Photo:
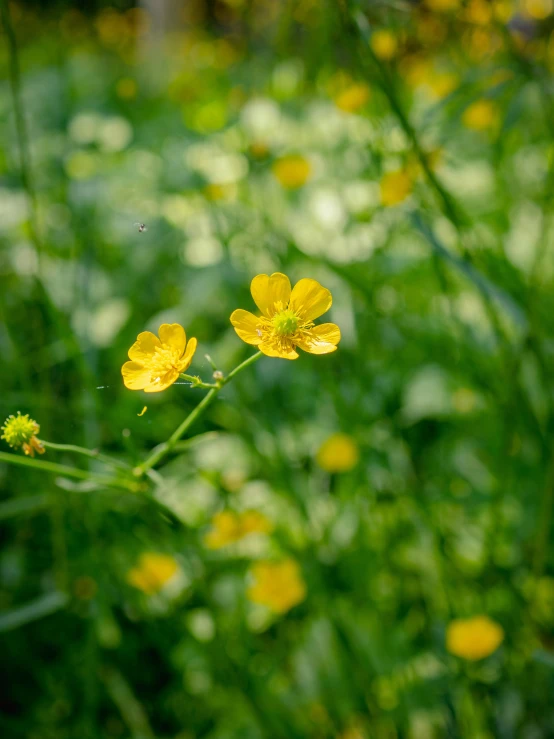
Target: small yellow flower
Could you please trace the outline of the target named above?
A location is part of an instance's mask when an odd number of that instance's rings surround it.
[[[340,328],[331,322],[315,326],[313,321],[331,308],[332,300],[331,292],[312,279],[306,278],[300,280],[291,291],[291,285],[288,277],[280,273],[275,273],[270,276],[263,274],[256,276],[251,282],[251,294],[262,315],[258,316],[241,309],[236,310],[231,314],[230,320],[238,336],[247,343],[256,346],[267,356],[284,358],[292,360],[298,358],[296,347],[313,354],[327,354],[335,351],[341,337]]]
[[[476,101],[467,107],[462,116],[462,123],[468,128],[479,131],[484,131],[495,127],[499,120],[499,112],[497,104],[493,101],[488,99],[482,99]]]
[[[353,438],[346,434],[342,433],[336,433],[327,438],[323,443],[319,449],[316,456],[316,461],[321,468],[330,473],[341,472],[346,472],[354,468],[357,464],[359,460],[359,450],[357,445]]]
[[[178,324],[163,324],[159,330],[159,338],[149,331],[143,332],[138,335],[137,340],[129,350],[128,355],[131,361],[125,363],[122,368],[122,373],[125,386],[133,390],[143,390],[150,393],[164,390],[176,381],[181,373],[185,371],[190,365],[197,346],[197,338],[191,338],[187,344],[185,330]]]
[[[456,74],[448,72],[436,72],[431,74],[428,80],[428,84],[435,97],[442,99],[448,96],[459,85],[459,79]]]
[[[256,511],[246,511],[240,514],[229,511],[222,511],[214,516],[212,520],[212,528],[208,532],[204,538],[204,544],[210,549],[219,549],[237,541],[253,533],[268,533],[272,530],[272,526],[269,520],[262,514]]]
[[[296,189],[304,185],[311,175],[311,166],[308,160],[302,156],[298,155],[290,155],[277,160],[273,165],[273,173],[282,186],[288,189]]]
[[[129,570],[127,574],[127,582],[131,585],[149,595],[159,592],[173,577],[177,572],[179,567],[175,559],[170,555],[152,552],[144,552],[140,557],[137,566]]]
[[[292,559],[288,558],[279,562],[261,561],[253,565],[251,572],[255,582],[249,589],[247,595],[250,600],[265,606],[275,613],[283,614],[305,599],[306,593],[306,588],[297,563]]]
[[[365,105],[370,96],[370,91],[368,86],[362,83],[353,84],[345,89],[336,96],[335,103],[338,108],[346,112],[353,113],[357,111]]]
[[[453,620],[448,626],[446,636],[446,648],[452,654],[465,659],[474,661],[482,659],[493,653],[499,646],[504,638],[504,632],[501,626],[486,616],[482,615],[467,619]]]
[[[40,432],[40,427],[38,423],[30,418],[28,414],[23,415],[18,411],[17,416],[11,415],[7,418],[4,424],[0,429],[4,432],[0,437],[6,441],[11,447],[16,449],[22,447],[25,454],[29,456],[34,457],[35,452],[42,454],[46,451],[36,435]]]
[[[370,44],[375,55],[380,59],[386,61],[391,60],[396,54],[398,47],[398,42],[396,37],[390,30],[382,29],[374,32],[371,37]]]
[[[405,200],[411,192],[413,187],[413,182],[408,172],[404,170],[397,170],[386,173],[382,178],[380,183],[381,203],[385,206],[393,206]]]

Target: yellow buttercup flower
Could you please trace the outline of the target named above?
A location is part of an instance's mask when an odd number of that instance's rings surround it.
[[[197,338],[191,338],[187,344],[185,330],[178,324],[163,324],[159,330],[159,338],[149,331],[140,333],[128,353],[130,361],[125,363],[122,368],[122,373],[125,386],[133,390],[143,390],[150,393],[164,390],[176,381],[181,373],[185,371],[190,365],[197,346]]]
[[[30,418],[28,414],[23,415],[18,411],[17,416],[11,415],[7,418],[4,424],[0,429],[4,432],[0,437],[6,441],[11,447],[16,449],[22,447],[25,454],[29,456],[34,457],[35,452],[42,454],[46,451],[36,435],[40,432],[40,427],[38,423]]]
[[[300,572],[298,564],[292,559],[288,558],[279,562],[263,561],[258,562],[250,569],[254,579],[254,583],[249,589],[247,595],[250,600],[265,606],[275,613],[283,614],[305,599],[306,593],[306,587]]]
[[[466,127],[474,130],[483,131],[490,129],[496,126],[499,120],[499,110],[497,105],[494,101],[487,99],[482,99],[476,101],[467,107],[462,116],[462,122]]]
[[[358,83],[351,85],[338,94],[335,99],[335,103],[338,108],[346,112],[353,113],[357,111],[365,105],[370,96],[370,91],[368,86],[362,83]]]
[[[380,184],[381,203],[385,206],[393,206],[403,201],[411,193],[413,186],[413,182],[409,173],[405,170],[397,170],[386,173],[382,178]]]
[[[312,279],[306,278],[300,280],[291,291],[291,285],[288,277],[280,273],[275,273],[270,276],[263,274],[256,276],[251,282],[251,294],[262,315],[258,316],[241,309],[236,310],[231,314],[230,320],[238,336],[247,343],[256,346],[267,356],[284,358],[292,360],[298,358],[296,347],[313,354],[327,354],[335,351],[341,338],[340,329],[335,324],[327,323],[315,326],[313,321],[331,308],[332,300],[331,292]]]
[[[311,175],[311,166],[308,160],[299,155],[290,155],[277,160],[273,165],[273,173],[282,186],[288,189],[296,189],[304,185]]]
[[[346,472],[354,468],[357,464],[359,460],[359,450],[357,445],[353,438],[346,434],[342,433],[336,433],[327,438],[323,443],[319,449],[316,456],[316,460],[319,466],[326,471],[331,473],[340,472]]]
[[[140,557],[137,566],[129,570],[127,574],[127,582],[131,585],[148,595],[156,593],[163,589],[166,583],[170,581],[177,572],[179,568],[178,564],[174,558],[170,555],[153,552],[144,552]]]
[[[398,47],[398,41],[395,35],[390,30],[382,29],[374,32],[371,37],[370,44],[375,55],[380,59],[386,61],[391,60],[396,54]]]
[[[272,529],[272,523],[262,514],[256,511],[246,511],[240,514],[230,511],[222,511],[214,516],[212,520],[212,527],[204,538],[205,545],[210,549],[219,549],[237,541],[253,533],[269,533]]]
[[[486,616],[482,615],[467,619],[455,619],[448,626],[446,634],[446,648],[452,654],[465,659],[474,661],[482,659],[490,655],[497,649],[504,639],[504,632],[501,626]]]

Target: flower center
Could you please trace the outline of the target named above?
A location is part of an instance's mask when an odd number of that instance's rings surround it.
[[[295,333],[298,327],[298,318],[292,311],[287,309],[275,315],[272,320],[273,329],[278,336],[289,336]]]
[[[177,351],[169,348],[157,347],[154,354],[150,359],[148,367],[153,375],[162,375],[171,370],[178,370],[179,357]]]

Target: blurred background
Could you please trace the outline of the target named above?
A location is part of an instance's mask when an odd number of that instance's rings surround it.
[[[0,421],[20,410],[39,422],[42,439],[98,448],[134,465],[172,432],[206,392],[179,384],[151,397],[124,389],[119,371],[137,334],[176,321],[200,342],[191,370],[209,381],[212,371],[206,353],[226,372],[252,353],[228,323],[234,308],[254,309],[248,287],[253,275],[275,271],[317,279],[334,294],[328,319],[340,325],[343,337],[337,353],[288,361],[264,358],[230,384],[191,431],[195,435],[160,470],[159,486],[144,496],[1,463],[0,627],[6,683],[2,693],[1,736],[34,739],[247,739],[544,738],[554,736],[554,565],[551,527],[554,495],[554,289],[553,234],[554,137],[554,9],[552,0],[148,0],[135,2],[2,2],[0,69]],[[49,448],[41,459],[98,470],[98,462]]]

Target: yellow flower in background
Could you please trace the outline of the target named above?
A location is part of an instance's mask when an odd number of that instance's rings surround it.
[[[288,277],[280,273],[275,273],[270,276],[263,274],[256,276],[251,282],[251,294],[262,315],[258,316],[241,309],[234,310],[230,320],[238,336],[247,343],[256,346],[267,356],[283,358],[292,360],[298,358],[297,347],[311,354],[327,354],[335,351],[341,337],[340,328],[331,322],[315,326],[313,321],[331,308],[332,298],[330,291],[322,286],[315,280],[308,278],[301,279],[291,291],[291,285]]]
[[[398,41],[395,35],[390,30],[382,29],[374,32],[371,37],[370,42],[371,47],[375,55],[380,59],[386,61],[391,60],[396,54],[398,47]]]
[[[467,619],[455,619],[448,626],[446,634],[446,647],[451,654],[465,659],[474,661],[482,659],[490,655],[497,649],[504,639],[504,632],[501,626],[486,616],[482,615]]]
[[[459,79],[456,74],[449,72],[433,72],[427,81],[429,87],[435,96],[440,99],[448,96],[459,85]]]
[[[190,365],[197,346],[197,338],[191,338],[187,344],[185,330],[178,324],[163,324],[159,330],[159,338],[149,331],[140,333],[128,353],[130,361],[125,363],[122,368],[122,374],[125,386],[133,390],[143,390],[150,393],[164,390],[176,381],[181,373],[185,371]]]
[[[3,433],[0,438],[4,439],[11,447],[17,449],[22,447],[25,455],[34,457],[35,452],[42,454],[46,451],[36,435],[40,432],[40,427],[38,423],[30,418],[28,414],[23,415],[18,411],[17,416],[11,415],[7,418],[4,424],[0,429]]]
[[[346,472],[354,468],[357,464],[359,460],[359,449],[354,439],[350,436],[344,433],[335,433],[326,439],[320,447],[316,455],[317,464],[326,471],[331,473],[340,472]]]
[[[262,514],[256,511],[246,511],[242,513],[236,513],[232,511],[223,511],[214,515],[212,522],[212,528],[208,532],[204,538],[204,543],[208,549],[219,549],[237,541],[253,533],[269,533],[272,529],[272,523]]]
[[[388,207],[393,206],[405,200],[411,192],[413,187],[413,182],[409,173],[405,169],[392,171],[385,174],[382,178],[380,184],[381,203]]]
[[[500,116],[499,110],[497,105],[494,101],[487,99],[482,99],[476,101],[467,107],[462,116],[462,123],[468,128],[479,131],[484,131],[493,128],[498,124]]]
[[[248,590],[247,594],[249,599],[255,603],[262,604],[275,613],[283,614],[305,599],[306,588],[298,565],[293,559],[289,558],[279,562],[263,561],[255,563],[251,569],[251,573],[254,579],[254,583]]]
[[[524,14],[529,16],[536,20],[543,20],[553,13],[554,7],[553,0],[524,0],[521,4],[521,8]]]
[[[170,555],[153,552],[144,552],[140,557],[137,566],[129,570],[127,574],[127,582],[134,587],[149,595],[159,592],[174,576],[178,572],[179,568],[177,561]]]
[[[369,87],[365,84],[361,83],[356,83],[346,88],[335,97],[335,103],[337,107],[345,112],[354,113],[364,106],[369,99],[370,95]]]
[[[304,185],[311,175],[311,166],[308,160],[300,155],[290,155],[277,160],[272,167],[273,173],[282,186],[288,189],[296,189]]]

